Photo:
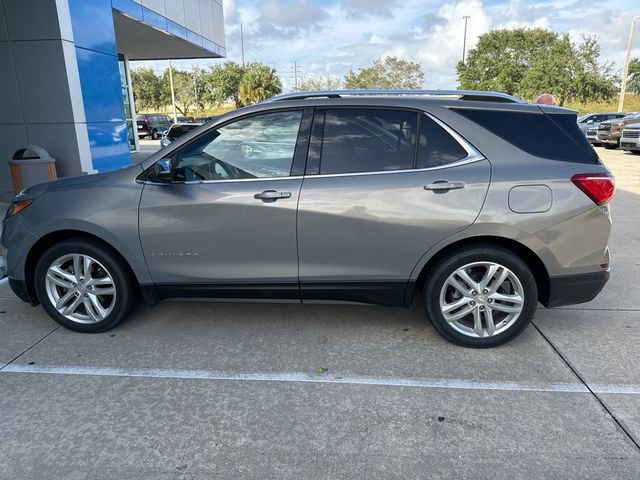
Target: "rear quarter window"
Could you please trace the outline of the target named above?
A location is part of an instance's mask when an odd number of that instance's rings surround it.
[[[469,119],[520,149],[530,154],[549,159],[579,163],[599,163],[599,158],[577,126],[577,119],[575,115],[569,114],[549,114],[499,110],[463,109],[452,109],[457,113]]]

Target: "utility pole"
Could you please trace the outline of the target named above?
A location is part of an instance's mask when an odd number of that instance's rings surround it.
[[[626,89],[630,59],[632,46],[632,42],[635,24],[635,21],[640,18],[640,16],[634,16],[631,21],[631,25],[628,42],[625,65],[623,74],[622,81],[620,96],[618,107],[618,112],[622,112],[624,109],[624,102],[626,93]]]
[[[198,70],[194,67],[193,66],[193,71],[194,89],[195,103],[195,107],[196,117],[200,116],[199,115],[198,100],[197,79],[197,74]]]
[[[471,17],[468,15],[466,15],[462,17],[464,20],[464,29],[463,44],[462,63],[465,64],[466,47],[467,27],[468,19]]]
[[[244,43],[243,27],[242,23],[241,25],[240,23],[240,31],[241,49],[242,65],[244,68],[245,64]]]
[[[297,61],[294,61],[294,91],[297,92],[298,90],[298,76]]]
[[[173,81],[172,68],[172,63],[170,59],[169,61],[169,73],[170,85],[172,104],[173,111],[174,123],[177,123],[177,115],[175,97],[174,85]]]

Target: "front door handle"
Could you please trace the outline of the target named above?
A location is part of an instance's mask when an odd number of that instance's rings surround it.
[[[465,187],[465,184],[462,182],[449,182],[442,180],[444,181],[436,181],[433,183],[424,186],[424,190],[439,191],[446,191],[454,189],[461,189]]]
[[[270,201],[272,202],[284,198],[291,198],[291,192],[284,192],[273,190],[266,190],[262,192],[255,194],[253,198],[258,199],[265,201],[265,202]]]

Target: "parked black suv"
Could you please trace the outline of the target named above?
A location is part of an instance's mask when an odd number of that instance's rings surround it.
[[[140,114],[136,118],[138,138],[143,138],[149,136],[155,140],[161,137],[164,132],[170,128],[172,122],[169,116],[164,114]]]

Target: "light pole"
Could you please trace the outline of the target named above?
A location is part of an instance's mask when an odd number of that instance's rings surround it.
[[[464,65],[465,61],[466,47],[467,27],[468,19],[471,17],[468,15],[466,15],[462,17],[464,20],[464,28],[463,45],[462,62]]]
[[[632,40],[634,31],[635,21],[640,18],[640,16],[633,16],[631,23],[626,58],[622,82],[619,102],[618,107],[618,112],[622,112],[624,108],[624,102],[626,91],[626,87],[630,60],[632,44]]]

